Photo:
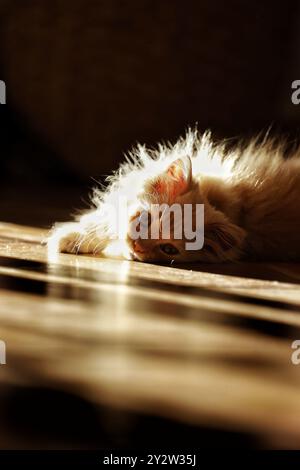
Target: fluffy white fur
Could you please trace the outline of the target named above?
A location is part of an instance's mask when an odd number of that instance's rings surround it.
[[[48,242],[50,250],[72,253],[99,253],[108,250],[116,236],[110,222],[110,215],[103,211],[103,204],[118,205],[119,196],[124,196],[128,199],[130,215],[139,214],[141,206],[145,207],[153,202],[204,204],[205,210],[205,241],[203,249],[196,252],[185,252],[184,247],[185,240],[143,240],[138,245],[127,237],[125,256],[130,256],[141,261],[200,261],[211,262],[230,261],[246,258],[262,260],[300,260],[300,159],[297,154],[288,159],[283,158],[283,146],[277,145],[268,140],[259,145],[255,139],[246,147],[236,149],[226,153],[224,145],[214,145],[208,132],[200,137],[196,130],[189,130],[184,138],[180,138],[174,146],[169,143],[161,144],[155,149],[148,149],[140,144],[132,151],[117,171],[107,179],[107,187],[103,189],[95,189],[93,197],[93,209],[74,222],[55,226],[50,235]],[[169,255],[160,250],[164,242],[175,246],[178,253]],[[126,220],[123,227],[124,237],[128,234],[130,220]]]

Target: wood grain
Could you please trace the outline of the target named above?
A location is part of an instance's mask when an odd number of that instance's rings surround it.
[[[43,230],[3,223],[0,227],[0,337],[7,345],[7,364],[0,367],[1,387],[16,388],[42,387],[77,396],[96,409],[113,410],[118,416],[122,413],[156,417],[172,422],[174,426],[192,427],[194,431],[213,428],[224,434],[252,435],[260,447],[291,448],[300,446],[300,368],[291,363],[291,342],[300,337],[300,266],[284,264],[247,264],[216,266],[167,267],[98,257],[63,255],[49,258],[45,245],[41,243],[47,233]],[[21,436],[12,428],[9,437],[1,428],[0,435],[4,435],[1,446],[12,446],[17,442],[26,447],[38,447],[44,444],[36,437]],[[108,417],[104,418],[117,432],[121,424]],[[0,398],[0,418],[7,403]],[[61,447],[67,446],[67,436],[63,436]]]

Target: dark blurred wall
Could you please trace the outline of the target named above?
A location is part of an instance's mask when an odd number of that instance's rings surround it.
[[[122,153],[138,141],[153,145],[159,139],[173,139],[197,121],[200,129],[211,128],[217,136],[249,135],[273,124],[297,130],[300,121],[298,110],[290,109],[290,81],[300,77],[295,76],[294,45],[299,23],[299,2],[295,1],[189,0],[67,0],[63,1],[47,0],[8,1],[0,3],[1,21],[1,64],[3,77],[6,81],[9,106],[18,118],[18,123],[34,136],[62,162],[76,173],[96,176],[109,173],[122,158]],[[52,158],[41,152],[39,158]]]

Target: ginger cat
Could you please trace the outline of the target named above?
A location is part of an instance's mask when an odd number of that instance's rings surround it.
[[[109,247],[118,240],[122,241],[123,255],[131,259],[150,262],[222,262],[242,259],[295,261],[300,259],[300,159],[297,154],[288,159],[283,159],[283,148],[267,140],[259,145],[255,139],[245,148],[225,152],[224,145],[214,145],[208,132],[200,136],[196,130],[188,130],[184,138],[180,138],[175,145],[161,143],[154,151],[140,145],[132,151],[118,170],[109,178],[106,190],[95,189],[93,199],[93,209],[80,217],[77,221],[55,226],[48,239],[49,249],[69,253],[109,253]],[[187,249],[187,243],[192,241],[179,226],[182,237],[174,236],[176,226],[174,213],[164,209],[175,205],[180,208],[191,207],[190,222],[194,238],[202,230],[203,236],[196,249]],[[166,213],[169,217],[170,230],[166,237],[161,229]],[[198,206],[204,207],[204,216],[199,223],[195,213]],[[112,212],[118,213],[119,223],[117,231],[112,216]],[[119,205],[120,198],[126,199],[127,214]],[[150,236],[154,227],[158,235],[154,238]],[[141,235],[141,226],[145,232],[148,236]],[[179,225],[186,223],[182,216]],[[155,206],[163,210],[151,210]]]

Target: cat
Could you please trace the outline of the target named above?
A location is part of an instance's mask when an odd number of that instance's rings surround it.
[[[208,131],[201,136],[196,129],[188,129],[185,136],[180,138],[174,145],[167,143],[158,145],[156,149],[148,149],[140,144],[127,156],[126,160],[114,174],[108,178],[107,188],[95,188],[92,199],[93,208],[73,222],[54,226],[48,240],[49,250],[70,253],[110,254],[109,248],[120,241],[124,257],[144,262],[172,263],[177,262],[231,262],[244,259],[261,260],[300,261],[300,159],[296,153],[289,158],[284,158],[284,146],[265,138],[261,144],[255,138],[246,146],[225,151],[225,143],[214,144]],[[204,206],[204,227],[203,242],[200,249],[186,249],[187,240],[184,234],[179,239],[174,236],[175,229],[174,216],[170,217],[170,232],[168,237],[163,237],[160,229],[164,218],[165,211],[154,212],[151,207],[164,205],[169,207],[175,204],[181,208],[185,205],[192,207],[192,224],[196,234],[199,228],[195,219],[195,209],[199,204]],[[112,222],[112,211],[117,210],[120,198],[126,198],[128,215],[122,210],[123,218],[116,234],[116,226]],[[142,225],[148,234],[153,227],[158,228],[158,238],[136,236]],[[133,238],[131,227],[134,222],[135,233]]]

